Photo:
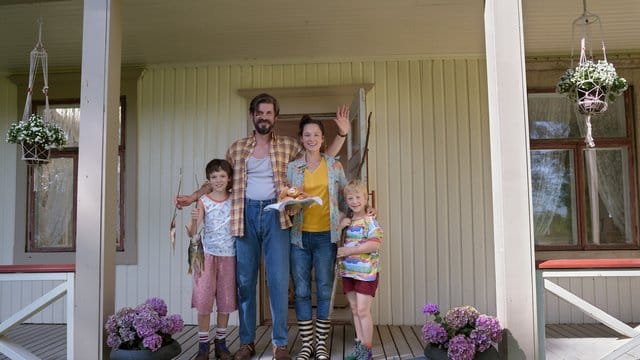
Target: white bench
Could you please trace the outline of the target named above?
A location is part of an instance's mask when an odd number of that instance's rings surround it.
[[[540,358],[545,359],[545,316],[544,299],[545,289],[578,308],[590,317],[602,323],[615,331],[632,339],[626,343],[605,356],[601,359],[615,359],[622,356],[629,350],[640,345],[640,326],[633,328],[548,279],[553,278],[598,277],[640,277],[640,259],[558,259],[537,262],[536,280],[537,296],[539,350]]]
[[[63,282],[15,313],[0,324],[0,352],[11,359],[32,360],[38,358],[26,349],[10,339],[7,335],[12,328],[28,319],[48,306],[66,294],[67,295],[66,308],[67,336],[67,360],[73,360],[73,327],[75,268],[75,264],[54,264],[50,265],[0,265],[0,281],[37,281],[48,280],[61,281]]]

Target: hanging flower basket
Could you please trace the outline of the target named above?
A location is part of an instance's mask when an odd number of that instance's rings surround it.
[[[51,150],[42,145],[23,142],[21,143],[22,151],[22,160],[26,161],[30,165],[35,165],[48,163]]]
[[[584,115],[589,115],[601,113],[607,110],[609,102],[612,102],[626,90],[628,85],[626,80],[618,75],[613,65],[605,61],[600,60],[596,63],[589,60],[580,63],[576,68],[568,69],[560,79],[556,87],[556,92],[566,96],[572,100],[576,101],[579,112]]]
[[[8,130],[6,140],[8,143],[21,144],[22,148],[22,159],[26,161],[30,165],[46,163],[49,157],[50,149],[54,147],[63,147],[67,142],[67,134],[55,123],[43,120],[41,116],[33,114],[27,120],[12,124]]]

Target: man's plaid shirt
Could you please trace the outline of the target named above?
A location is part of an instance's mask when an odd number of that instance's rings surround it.
[[[234,142],[228,149],[226,154],[226,158],[233,167],[233,177],[231,213],[230,219],[231,225],[231,235],[240,237],[244,236],[244,207],[247,178],[247,171],[246,164],[256,145],[255,134],[254,135]],[[277,193],[286,182],[286,172],[288,163],[298,157],[302,152],[302,147],[296,139],[286,136],[278,136],[272,132],[271,137],[269,154],[271,161],[275,188]],[[291,222],[288,216],[281,212],[280,217],[281,228],[284,229],[291,227]]]

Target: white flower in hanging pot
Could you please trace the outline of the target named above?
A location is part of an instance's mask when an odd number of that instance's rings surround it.
[[[591,114],[600,113],[606,111],[608,106],[608,102],[612,102],[626,90],[628,86],[627,81],[618,75],[612,64],[601,60],[596,63],[590,60],[586,60],[573,69],[568,69],[561,77],[556,87],[556,92],[564,95],[577,102],[578,110],[583,114]]]
[[[26,161],[30,164],[39,163],[48,161],[49,151],[52,148],[64,146],[67,142],[67,135],[58,125],[52,122],[45,122],[41,115],[32,114],[27,121],[22,121],[12,124],[7,132],[6,139],[7,143],[22,144],[23,155],[22,159]]]

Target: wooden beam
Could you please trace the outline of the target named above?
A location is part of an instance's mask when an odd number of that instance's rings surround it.
[[[640,332],[591,304],[567,290],[549,280],[544,279],[544,287],[552,293],[571,304],[577,307],[587,315],[592,318],[599,321],[610,328],[623,335],[630,337],[640,336]]]
[[[20,345],[7,338],[3,336],[0,336],[0,353],[6,355],[11,359],[20,360],[42,360],[36,356]]]
[[[0,325],[0,335],[3,335],[15,326],[21,323],[25,320],[31,317],[52,303],[66,294],[67,288],[67,284],[65,281],[49,291],[34,301],[5,320]]]
[[[81,81],[81,114],[79,142],[77,214],[76,282],[74,337],[74,353],[76,359],[108,359],[108,349],[105,343],[104,326],[107,317],[114,312],[115,290],[115,252],[117,201],[117,153],[118,125],[121,67],[121,0],[85,0],[83,6],[83,43]]]
[[[506,339],[500,347],[502,357],[512,359],[538,359],[538,338],[536,312],[536,297],[532,216],[528,126],[527,121],[527,98],[522,15],[522,5],[520,0],[486,0],[484,6],[485,43],[486,47],[492,189],[494,246],[495,259],[497,316],[506,329]]]

